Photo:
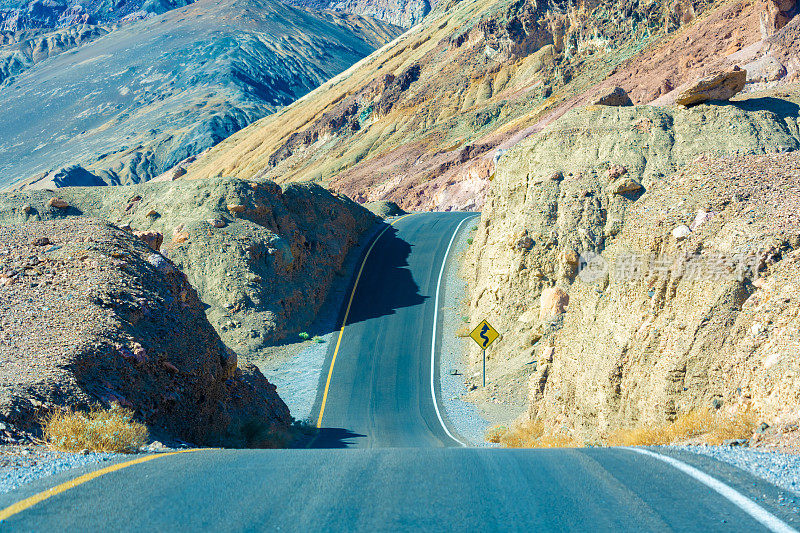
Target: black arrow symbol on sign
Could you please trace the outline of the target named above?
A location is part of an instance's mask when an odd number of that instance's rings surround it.
[[[480,333],[480,336],[484,341],[482,346],[485,348],[489,342],[490,340],[486,335],[490,328],[487,324],[483,324],[483,326]]]

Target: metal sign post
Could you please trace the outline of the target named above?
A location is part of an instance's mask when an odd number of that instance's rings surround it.
[[[487,350],[483,349],[483,387],[487,386],[486,385],[486,351]]]
[[[481,347],[483,355],[483,387],[486,387],[486,348],[491,344],[499,337],[499,333],[484,319],[470,334],[470,337]]]

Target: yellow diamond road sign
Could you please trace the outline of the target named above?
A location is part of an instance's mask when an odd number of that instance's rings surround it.
[[[499,337],[499,333],[484,319],[470,334],[470,337],[483,349],[485,349]]]

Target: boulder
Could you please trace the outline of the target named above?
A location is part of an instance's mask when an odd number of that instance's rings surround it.
[[[611,87],[597,95],[592,102],[592,105],[599,105],[619,107],[630,106],[634,105],[627,93],[622,87]]]
[[[547,288],[542,291],[540,305],[540,321],[547,321],[564,312],[569,302],[569,295],[561,288],[556,286]]]
[[[747,71],[735,66],[732,70],[720,72],[703,78],[693,83],[679,93],[676,100],[677,105],[690,106],[695,105],[712,100],[728,100],[743,90],[747,79]]]
[[[69,207],[69,204],[64,200],[58,197],[54,197],[49,200],[47,204],[50,207],[60,209],[65,209]]]
[[[133,234],[139,238],[147,244],[151,249],[155,251],[159,251],[161,246],[163,242],[163,234],[159,232],[153,231],[134,231]]]
[[[643,189],[643,187],[639,182],[634,179],[629,177],[630,178],[623,178],[618,180],[612,184],[610,190],[612,194],[620,195],[630,193],[637,192]]]
[[[747,81],[748,83],[777,81],[787,75],[787,69],[779,60],[769,55],[765,55],[760,58],[746,65],[745,69],[747,73]]]
[[[688,226],[684,225],[681,225],[674,228],[672,232],[673,237],[677,240],[681,240],[689,236],[692,232]]]

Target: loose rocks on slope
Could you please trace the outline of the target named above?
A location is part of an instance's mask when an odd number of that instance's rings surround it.
[[[1,435],[13,439],[36,432],[38,415],[57,406],[121,405],[135,410],[139,418],[150,426],[196,443],[232,445],[267,445],[271,443],[249,441],[243,429],[255,425],[285,431],[292,421],[287,408],[265,377],[251,364],[238,369],[235,353],[227,349],[207,320],[201,302],[183,274],[173,264],[131,234],[100,221],[72,217],[66,220],[0,226],[0,403]]]

